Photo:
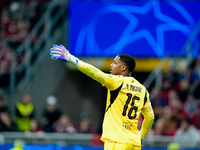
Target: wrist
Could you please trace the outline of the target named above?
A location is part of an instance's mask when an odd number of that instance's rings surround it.
[[[143,134],[140,130],[141,140],[144,140],[146,138],[146,134]]]
[[[71,64],[78,68],[82,65],[82,61],[80,60],[76,57],[72,55],[71,54],[69,61]]]

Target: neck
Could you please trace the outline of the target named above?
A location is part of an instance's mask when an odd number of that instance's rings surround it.
[[[123,72],[120,74],[123,75],[125,77],[126,76],[127,77],[131,77],[131,73]]]

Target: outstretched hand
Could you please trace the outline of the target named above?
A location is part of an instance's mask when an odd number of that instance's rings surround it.
[[[70,54],[68,50],[62,45],[58,46],[60,45],[53,44],[53,48],[50,49],[50,54],[52,59],[56,60],[59,59],[69,62],[76,67],[80,67],[82,63],[82,61],[81,61],[76,57]]]
[[[50,54],[52,59],[61,59],[62,60],[69,61],[70,59],[71,54],[69,52],[63,45],[59,45],[61,46],[55,44],[54,43],[53,48],[50,49]]]

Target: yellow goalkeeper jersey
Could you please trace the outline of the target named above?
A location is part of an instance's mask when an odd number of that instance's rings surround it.
[[[125,143],[132,144],[137,146],[141,146],[141,140],[140,133],[138,129],[138,120],[141,112],[144,117],[144,119],[141,130],[143,134],[147,134],[153,124],[154,116],[153,110],[149,99],[149,95],[145,87],[141,84],[133,77],[126,77],[119,75],[115,75],[107,74],[101,71],[93,66],[83,62],[80,68],[77,68],[90,77],[101,83],[102,85],[107,87],[108,91],[107,95],[107,99],[105,113],[103,124],[103,131],[101,139],[104,143],[107,140],[109,140],[120,143]]]

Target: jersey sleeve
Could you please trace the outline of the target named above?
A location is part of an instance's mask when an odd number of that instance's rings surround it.
[[[143,123],[142,126],[141,131],[143,134],[147,134],[151,128],[153,124],[154,120],[154,114],[153,109],[151,105],[151,103],[149,99],[149,95],[147,91],[145,95],[144,106],[142,110],[142,114],[144,117]]]
[[[108,89],[113,90],[118,88],[120,86],[117,84],[113,84],[115,83],[119,83],[114,81],[118,80],[117,79],[117,77],[113,75],[109,74],[103,72],[97,68],[87,63],[83,62],[82,63],[82,64],[78,69],[83,73],[95,80],[102,84],[102,85],[107,87]]]

